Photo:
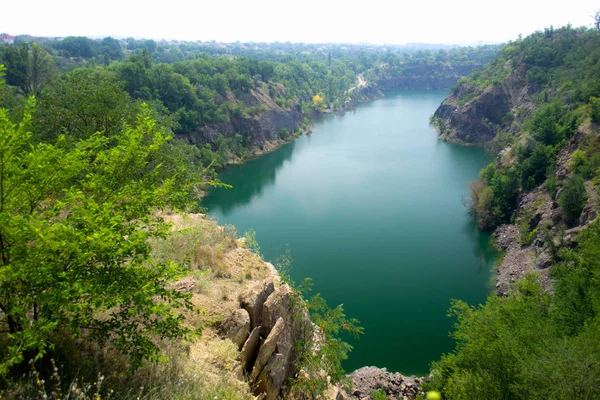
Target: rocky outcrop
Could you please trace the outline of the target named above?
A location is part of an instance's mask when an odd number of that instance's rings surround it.
[[[252,107],[261,109],[256,116],[250,116],[243,113],[239,115],[230,115],[227,121],[221,123],[205,124],[200,126],[195,130],[187,134],[186,139],[192,143],[199,144],[212,142],[219,136],[233,138],[237,134],[244,136],[249,144],[256,146],[278,139],[280,130],[285,129],[290,133],[297,130],[305,117],[299,108],[294,106],[288,109],[279,106],[268,93],[268,89],[264,83],[262,85],[250,90],[246,93],[239,93],[236,98],[230,93],[230,98],[222,98],[233,104],[241,101],[246,108]]]
[[[511,285],[528,272],[533,270],[535,263],[535,252],[527,246],[520,246],[520,232],[519,227],[512,225],[502,225],[496,231],[497,243],[501,249],[505,250],[506,252],[501,263],[496,269],[496,290],[498,294],[503,296],[507,295]]]
[[[383,91],[398,90],[449,90],[456,85],[460,78],[470,75],[474,70],[483,66],[482,64],[472,63],[459,65],[441,64],[430,64],[425,63],[408,66],[404,66],[398,70],[398,66],[393,67],[385,66],[377,68],[376,74],[377,78],[375,82],[379,89]]]
[[[384,91],[401,90],[448,90],[455,86],[458,81],[462,76],[444,76],[440,77],[422,76],[407,76],[403,77],[383,79],[378,80],[377,84],[380,90]]]
[[[271,279],[265,280],[253,283],[239,298],[240,306],[248,312],[251,323],[251,328],[254,329],[261,324],[263,306],[267,299],[274,291],[274,285]]]
[[[483,89],[464,83],[455,88],[434,113],[434,124],[439,131],[442,138],[452,142],[474,144],[484,144],[492,141],[499,130],[514,133],[520,129],[520,121],[519,116],[530,113],[534,106],[530,96],[536,92],[537,88],[527,82],[525,65],[521,66],[511,71],[502,83],[492,84]],[[507,64],[506,68],[510,68]]]
[[[496,245],[505,252],[504,258],[496,270],[496,290],[499,295],[506,295],[512,284],[525,274],[532,271],[538,273],[541,282],[545,290],[552,291],[552,281],[550,277],[550,268],[554,263],[560,246],[575,246],[578,234],[596,219],[598,206],[598,193],[591,181],[586,183],[586,188],[588,199],[580,216],[577,226],[566,229],[566,222],[562,211],[555,200],[560,194],[560,189],[553,199],[544,187],[539,187],[521,194],[515,213],[520,226],[513,224],[502,225],[495,230]],[[563,147],[557,156],[555,177],[557,181],[563,181],[571,175],[570,164],[571,157],[584,141],[587,135],[596,134],[589,124],[583,124]],[[524,241],[521,235],[524,228],[531,237]],[[500,154],[499,159],[508,158],[508,150],[505,155]],[[499,162],[505,165],[506,159]]]
[[[528,272],[536,271],[543,286],[546,290],[551,290],[552,286],[549,268],[555,260],[551,248],[557,244],[546,242],[559,235],[558,228],[562,222],[563,216],[561,211],[556,203],[544,189],[537,188],[523,194],[520,198],[516,213],[521,221],[521,227],[513,224],[506,224],[499,227],[495,230],[496,245],[505,252],[504,258],[496,270],[496,290],[499,295],[507,295],[511,285]],[[521,230],[526,228],[534,237],[530,243],[524,244]]]
[[[346,111],[351,109],[362,103],[370,101],[383,97],[383,93],[380,88],[377,84],[366,84],[356,88],[350,93],[350,97],[344,104],[342,109],[337,111]]]
[[[251,371],[257,357],[260,344],[260,337],[261,327],[260,325],[253,329],[253,330],[244,344],[240,353],[240,361],[243,367],[248,373]]]
[[[385,368],[381,369],[374,367],[363,367],[348,375],[352,385],[350,392],[352,398],[363,400],[368,400],[372,399],[371,393],[375,391],[379,391],[383,390],[389,399],[414,399],[420,396],[424,396],[421,386],[423,379],[412,376],[408,377],[404,376],[399,373],[390,373]]]
[[[241,349],[248,338],[250,334],[250,317],[248,312],[244,309],[238,309],[222,322],[219,327],[219,333],[224,337],[229,339]]]
[[[248,381],[255,395],[263,395],[267,399],[274,399],[285,396],[289,389],[286,385],[288,381],[297,371],[294,365],[297,356],[294,352],[294,343],[298,340],[308,339],[303,336],[311,333],[315,330],[306,328],[312,326],[307,311],[294,306],[292,289],[286,284],[275,286],[276,276],[264,280],[251,283],[248,287],[239,297],[239,308],[226,317],[219,330],[223,338],[229,338],[241,348],[239,359],[248,376]],[[241,344],[239,340],[242,336],[246,338]]]
[[[285,328],[283,318],[279,318],[273,329],[271,329],[266,338],[260,347],[256,361],[252,369],[252,372],[249,378],[251,382],[257,382],[257,379],[262,372],[264,368],[274,354],[278,344],[281,335]]]

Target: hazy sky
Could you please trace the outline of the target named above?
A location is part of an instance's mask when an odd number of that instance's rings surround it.
[[[393,1],[373,0],[357,2],[350,0],[309,0],[297,1],[275,0],[185,0],[150,1],[126,0],[107,0],[92,2],[84,0],[30,0],[24,3],[20,1],[4,1],[2,7],[3,20],[0,24],[0,32],[52,36],[65,36],[70,35],[160,38],[187,40],[247,41],[338,42],[403,43],[411,42],[471,44],[478,42],[502,42],[514,39],[520,34],[525,35],[552,25],[556,27],[570,23],[575,26],[592,25],[592,16],[600,7],[600,2],[588,0],[499,0],[431,0]]]

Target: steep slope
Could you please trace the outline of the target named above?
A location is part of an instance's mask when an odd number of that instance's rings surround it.
[[[497,270],[496,289],[484,305],[474,307],[457,300],[450,311],[458,318],[452,336],[457,339],[457,349],[432,365],[431,387],[441,391],[445,398],[501,398],[520,399],[543,398],[598,398],[600,365],[598,297],[600,269],[600,227],[597,215],[600,171],[600,34],[597,30],[564,28],[548,29],[507,45],[498,57],[482,71],[460,81],[431,119],[443,139],[459,143],[485,145],[498,154],[496,161],[481,170],[478,181],[471,186],[471,209],[481,229],[495,230],[496,244],[506,252]]]
[[[490,142],[494,139],[498,130],[514,133],[519,129],[519,120],[511,117],[510,113],[522,112],[529,113],[535,107],[530,95],[535,94],[535,86],[528,83],[526,76],[526,66],[522,65],[513,70],[505,64],[504,68],[509,71],[507,77],[501,82],[487,86],[483,89],[463,80],[453,89],[451,94],[436,111],[432,120],[440,132],[442,138],[451,142],[481,144]]]
[[[597,95],[599,86],[593,77],[598,75],[598,37],[594,30],[578,30],[568,27],[556,30],[547,29],[506,45],[496,59],[481,71],[476,72],[467,78],[461,79],[450,95],[435,112],[432,121],[439,130],[442,137],[451,141],[477,144],[490,143],[500,131],[514,134],[521,131],[523,121],[531,117],[533,111],[541,104],[560,98],[567,107],[574,107],[578,104],[587,103],[591,96]]]

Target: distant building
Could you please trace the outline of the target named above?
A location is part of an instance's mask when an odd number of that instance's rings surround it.
[[[14,36],[10,35],[6,33],[2,33],[1,35],[0,33],[0,44],[10,44],[10,45],[14,44]]]

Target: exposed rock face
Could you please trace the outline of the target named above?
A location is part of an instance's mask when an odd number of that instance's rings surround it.
[[[280,130],[286,128],[289,132],[293,132],[298,128],[304,117],[300,109],[294,107],[287,109],[281,107],[269,96],[267,86],[263,85],[250,90],[246,93],[242,93],[223,100],[234,102],[241,101],[247,107],[254,107],[259,106],[264,109],[256,117],[231,116],[226,122],[202,125],[187,135],[187,139],[194,144],[211,142],[219,136],[223,136],[231,138],[240,133],[256,146],[277,138]]]
[[[412,65],[408,70],[404,70],[399,77],[397,73],[390,73],[389,69],[383,66],[379,73],[379,77],[376,82],[381,91],[398,90],[448,90],[455,86],[460,78],[470,75],[474,69],[482,67],[484,65],[476,64],[452,65],[424,65]]]
[[[448,90],[455,86],[461,76],[432,77],[424,76],[409,76],[398,78],[382,79],[377,81],[379,88],[384,91],[397,90]]]
[[[249,373],[252,369],[257,356],[260,343],[260,338],[261,326],[257,326],[250,334],[248,338],[244,344],[240,353],[240,361],[244,369]]]
[[[272,356],[277,348],[279,338],[285,328],[283,318],[279,318],[276,324],[270,331],[266,339],[261,346],[255,363],[250,376],[250,381],[255,382],[265,366]]]
[[[307,311],[293,305],[292,297],[293,293],[292,289],[286,284],[275,287],[273,279],[267,279],[259,282],[252,283],[239,297],[240,308],[225,319],[219,331],[222,337],[231,338],[241,349],[239,359],[245,370],[249,375],[249,382],[255,394],[264,396],[268,399],[274,399],[285,396],[288,390],[286,386],[287,380],[297,372],[294,365],[296,357],[294,353],[294,344],[296,340],[306,339],[304,335],[313,334],[314,329],[305,329],[312,326]]]
[[[223,322],[220,326],[219,331],[221,335],[229,339],[241,349],[248,338],[250,334],[250,317],[248,313],[245,309],[237,309],[227,318]]]
[[[576,235],[592,222],[597,216],[597,193],[591,182],[586,182],[586,189],[588,196],[588,201],[584,207],[577,226],[562,232],[565,226],[563,211],[545,189],[539,187],[524,193],[520,196],[515,215],[522,219],[527,218],[524,222],[530,232],[535,233],[531,244],[521,246],[520,229],[517,225],[503,225],[497,228],[495,232],[497,246],[506,252],[502,262],[497,268],[496,287],[498,295],[506,295],[511,285],[528,272],[533,271],[539,273],[541,285],[548,291],[552,291],[552,281],[550,277],[550,268],[555,261],[556,248],[564,245],[573,246],[576,240]],[[572,154],[584,142],[586,135],[594,133],[590,126],[582,125],[560,152],[556,159],[556,170],[555,177],[558,181],[567,179],[571,174],[569,166]]]
[[[261,323],[263,305],[269,296],[274,290],[274,285],[272,280],[265,280],[256,283],[251,286],[241,295],[239,299],[241,307],[247,311],[250,317],[251,325],[252,330]]]
[[[283,285],[273,292],[264,303],[262,309],[262,315],[263,335],[271,331],[280,319],[285,319],[286,321],[290,318],[290,302],[291,288],[287,285]]]
[[[582,211],[579,222],[579,225],[583,225],[582,226],[590,224],[597,216],[598,202],[598,193],[594,186],[591,182],[586,182],[586,191],[588,196],[588,200]]]
[[[514,225],[502,225],[497,229],[495,233],[499,247],[506,251],[506,253],[501,264],[497,267],[496,284],[496,290],[499,295],[506,295],[511,285],[527,272],[532,270],[535,264],[535,252],[528,247],[521,247],[519,240],[520,234],[519,228]]]
[[[275,354],[270,360],[269,362],[262,371],[256,382],[256,387],[255,392],[266,394],[265,398],[268,400],[274,400],[280,397],[280,392],[286,378],[287,360],[282,354]]]
[[[377,84],[366,84],[366,85],[359,87],[351,93],[350,99],[346,101],[346,102],[342,111],[346,111],[353,108],[357,106],[358,104],[377,99],[383,97],[383,93]]]
[[[493,140],[498,130],[509,132],[516,132],[520,127],[520,120],[514,115],[519,115],[519,112],[529,113],[534,107],[530,97],[535,91],[535,87],[529,84],[526,78],[526,70],[524,64],[511,72],[501,84],[488,86],[484,90],[464,84],[455,89],[450,96],[446,98],[433,115],[437,120],[436,126],[440,132],[441,137],[451,142],[481,144],[489,142]],[[512,111],[512,119],[506,116]]]
[[[371,392],[383,389],[389,399],[415,399],[418,395],[423,396],[424,394],[421,389],[422,379],[420,378],[403,376],[399,373],[390,373],[385,368],[381,369],[374,367],[363,367],[348,375],[352,383],[352,388],[350,392],[353,398],[363,400],[372,399]]]

